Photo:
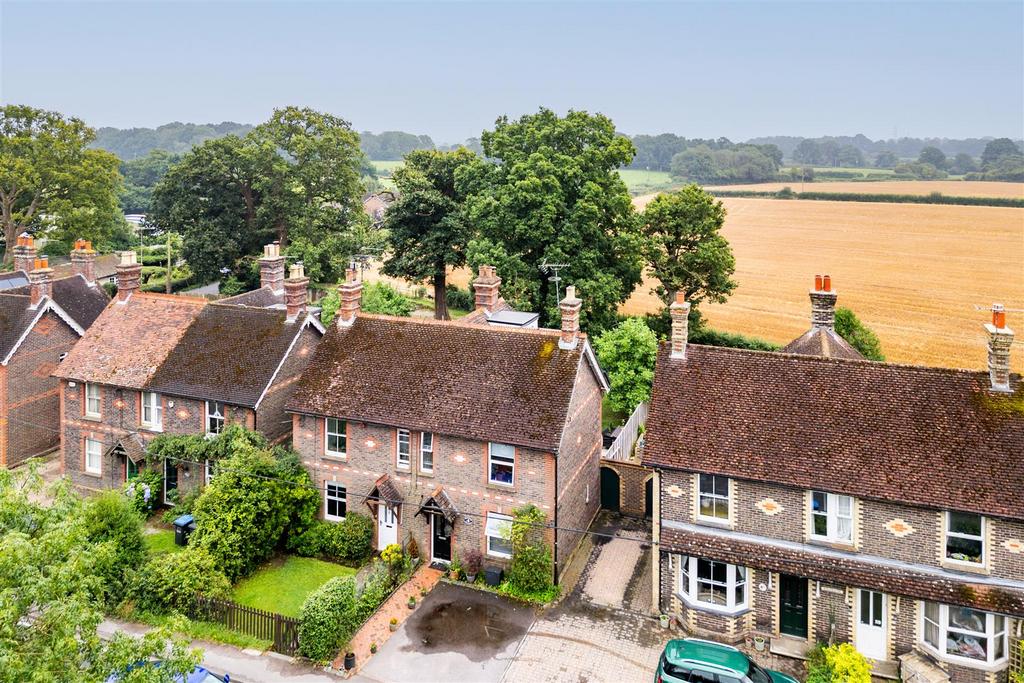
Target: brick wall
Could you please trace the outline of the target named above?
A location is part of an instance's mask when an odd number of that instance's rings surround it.
[[[671,470],[664,470],[661,476],[661,515],[663,519],[668,519],[687,522],[693,522],[693,473]]]
[[[615,471],[620,477],[620,512],[625,515],[644,518],[646,509],[646,485],[653,475],[653,470],[642,466],[624,462],[602,460],[600,464]]]
[[[600,458],[602,447],[601,422],[601,389],[592,372],[586,367],[581,367],[577,375],[556,463],[557,471],[557,519],[559,528],[555,559],[559,574],[568,566],[568,560],[584,535],[564,529],[587,529],[600,507]],[[556,481],[551,481],[549,495],[555,496]]]
[[[396,429],[388,426],[351,422],[347,424],[348,450],[346,459],[324,455],[324,419],[295,415],[293,419],[293,445],[321,491],[327,482],[341,483],[346,489],[348,510],[366,514],[374,514],[365,499],[380,476],[388,473],[404,497],[399,517],[399,540],[404,543],[415,537],[422,554],[430,557],[430,526],[424,515],[416,515],[421,505],[437,487],[443,487],[460,512],[453,530],[453,546],[457,555],[474,548],[485,554],[484,517],[488,511],[511,515],[512,509],[531,502],[553,519],[555,458],[553,454],[522,448],[516,448],[514,483],[512,488],[487,483],[487,443],[439,434],[434,435],[434,470],[431,475],[420,470],[418,460],[420,436],[416,431],[411,434],[411,468],[399,470],[396,463]],[[486,564],[501,565],[506,564],[498,558],[486,557]]]
[[[70,350],[79,337],[77,333],[55,313],[47,311],[33,327],[7,365],[0,400],[5,403],[4,410],[7,427],[0,453],[0,465],[14,466],[29,458],[50,452],[59,446],[59,381],[50,376],[60,362],[60,355]]]
[[[291,417],[285,410],[285,406],[293,394],[296,383],[307,366],[321,337],[319,331],[308,326],[300,335],[260,404],[255,417],[259,430],[273,443],[287,442],[291,434],[292,423]]]

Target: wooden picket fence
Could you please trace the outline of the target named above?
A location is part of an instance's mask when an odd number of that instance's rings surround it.
[[[273,650],[279,653],[292,656],[298,652],[298,643],[300,620],[275,613],[239,604],[234,601],[197,596],[190,615],[191,618],[221,624],[232,630],[263,640],[271,641]]]

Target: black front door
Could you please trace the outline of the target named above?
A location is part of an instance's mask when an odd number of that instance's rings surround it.
[[[610,468],[602,467],[600,471],[601,501],[601,507],[604,509],[618,512],[620,508],[620,479],[618,474]]]
[[[434,514],[432,518],[432,560],[451,561],[451,543],[452,525],[442,515]]]
[[[178,486],[178,470],[177,463],[169,459],[165,459],[164,464],[164,487],[163,498],[165,504],[174,504],[174,494],[177,490]]]
[[[653,517],[653,477],[648,479],[645,484],[645,518],[649,519]]]
[[[805,578],[782,574],[780,578],[780,633],[806,639],[808,633],[808,582]]]

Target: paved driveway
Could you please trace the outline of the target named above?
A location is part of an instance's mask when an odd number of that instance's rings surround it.
[[[378,683],[498,683],[534,620],[534,609],[493,594],[442,582],[436,586],[412,615],[360,671],[359,679]]]

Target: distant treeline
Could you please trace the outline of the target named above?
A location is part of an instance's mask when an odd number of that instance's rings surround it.
[[[833,201],[932,204],[981,206],[1024,208],[1024,199],[1008,197],[982,197],[945,195],[937,192],[925,195],[904,194],[823,192],[819,191],[795,192],[788,187],[778,191],[722,190],[710,190],[715,197],[761,198]]]
[[[253,125],[230,122],[224,122],[217,124],[199,124],[174,122],[155,128],[141,128],[121,129],[109,127],[99,128],[95,140],[89,147],[103,149],[111,152],[124,161],[128,161],[144,157],[154,150],[161,150],[174,154],[183,154],[204,141],[232,134],[242,136],[252,130]]]
[[[470,138],[460,145],[436,145],[429,135],[416,135],[399,131],[387,131],[377,134],[365,131],[360,133],[362,151],[370,160],[385,161],[394,161],[401,160],[410,152],[422,149],[435,149],[448,150],[464,146],[477,153],[482,155],[482,147],[479,138]]]

